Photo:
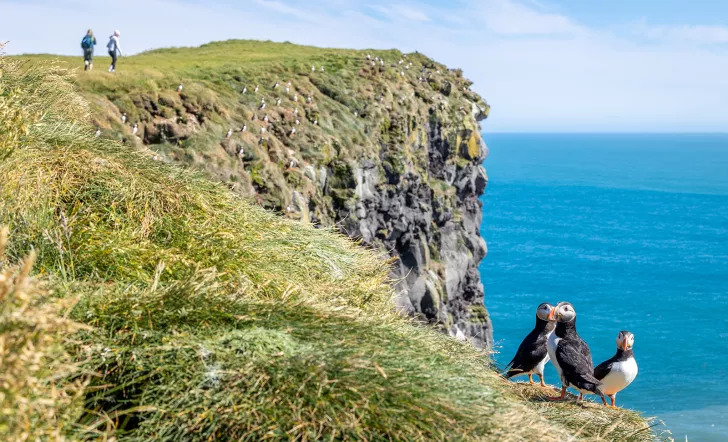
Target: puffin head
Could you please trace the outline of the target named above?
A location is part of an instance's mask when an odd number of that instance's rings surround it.
[[[634,344],[634,336],[631,332],[627,331],[620,331],[616,339],[617,348],[626,351],[632,349]]]
[[[572,305],[568,302],[560,302],[554,307],[549,316],[549,320],[556,321],[560,323],[566,323],[574,321],[576,317],[576,312]]]
[[[537,318],[538,318],[545,321],[550,321],[549,317],[554,307],[548,303],[543,303],[538,306],[536,313]]]

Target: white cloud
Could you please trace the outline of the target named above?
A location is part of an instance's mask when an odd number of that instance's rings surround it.
[[[646,42],[644,33],[636,40],[631,27],[622,37],[623,30],[600,30],[586,27],[544,5],[515,0],[457,0],[440,9],[431,5],[415,8],[412,0],[399,0],[416,11],[409,19],[381,0],[372,5],[390,13],[383,21],[369,15],[373,8],[364,8],[356,0],[322,0],[303,9],[288,0],[221,0],[199,3],[188,0],[126,0],[122,2],[82,2],[83,13],[79,13],[79,0],[0,1],[4,24],[0,28],[0,41],[10,40],[10,53],[39,52],[78,54],[81,35],[91,26],[103,39],[115,28],[122,30],[122,46],[129,54],[154,47],[198,45],[213,40],[235,38],[287,40],[302,44],[341,47],[418,50],[452,67],[461,67],[475,83],[474,88],[493,105],[491,116],[484,124],[485,130],[514,131],[725,131],[728,126],[728,48],[718,45],[702,48],[704,42],[722,43],[721,31],[707,32],[699,26],[688,26],[688,36],[662,29]]]
[[[636,34],[641,35],[653,40],[659,40],[677,43],[700,44],[723,44],[728,43],[728,27],[711,25],[650,25],[644,19],[634,24],[633,30]]]
[[[575,23],[566,16],[542,11],[511,0],[490,0],[481,3],[479,7],[483,20],[490,31],[502,35],[572,35],[581,33],[586,30]]]
[[[403,5],[396,5],[392,7],[392,11],[404,18],[411,21],[429,22],[430,18],[422,10],[407,6]]]

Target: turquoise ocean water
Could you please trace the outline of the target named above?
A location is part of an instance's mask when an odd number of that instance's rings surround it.
[[[617,396],[617,404],[661,418],[679,442],[688,435],[690,441],[728,441],[728,135],[586,135],[484,134],[491,153],[484,163],[489,175],[481,230],[490,252],[481,265],[487,305],[493,320],[498,362],[505,365],[533,325],[535,309],[540,302],[570,301],[576,307],[579,333],[591,347],[595,365],[614,354],[616,334],[622,329],[635,333],[635,353],[640,371],[635,383]],[[548,383],[559,384],[551,364],[545,376]]]

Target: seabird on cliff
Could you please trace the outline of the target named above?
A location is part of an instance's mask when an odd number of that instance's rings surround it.
[[[598,388],[611,399],[611,407],[615,407],[616,394],[631,384],[638,374],[638,367],[633,353],[634,335],[628,331],[620,331],[616,340],[617,346],[617,350],[614,356],[598,365],[594,370],[594,376],[603,383]]]
[[[281,102],[281,100],[279,97],[276,101],[276,105],[279,106],[280,106]]]
[[[508,363],[505,377],[510,378],[521,375],[528,375],[530,384],[533,384],[532,374],[536,374],[539,377],[541,386],[546,386],[543,378],[544,368],[549,359],[547,344],[548,339],[555,327],[555,322],[549,320],[549,315],[554,307],[547,303],[543,303],[538,306],[536,313],[536,323],[534,329],[524,338],[512,360]]]
[[[247,126],[248,125],[244,124],[241,129],[240,131],[242,132],[246,132],[247,128]]]
[[[404,71],[401,71],[401,76],[404,77],[405,75]]]
[[[267,114],[266,114],[263,119],[263,121],[267,123],[269,120],[269,118]]]
[[[564,400],[567,388],[572,387],[579,391],[581,400],[583,394],[594,394],[599,395],[606,406],[606,401],[603,394],[598,388],[601,383],[594,375],[594,369],[590,350],[587,344],[579,336],[576,329],[576,313],[572,305],[567,302],[560,302],[551,310],[548,320],[556,320],[556,327],[553,333],[549,336],[547,347],[549,356],[562,382],[562,388],[560,397],[549,399],[554,400]]]
[[[133,126],[132,130],[132,134],[134,135],[136,134],[138,130],[138,126],[136,122]]]
[[[257,84],[254,90],[255,93],[257,93],[259,89],[259,87]]]
[[[315,65],[312,65],[311,67],[311,71],[314,72],[315,72]]]
[[[178,94],[179,92],[180,94],[183,89],[183,85],[181,82],[178,86],[177,90]]]
[[[266,105],[265,100],[264,98],[261,98],[261,103],[259,107],[259,110],[261,110],[265,109]]]
[[[296,125],[300,125],[300,120],[298,119],[296,119],[295,122]]]
[[[294,136],[296,132],[296,128],[294,128],[296,127],[292,128],[289,136],[292,137]]]
[[[229,139],[231,136],[233,132],[232,129],[227,130],[226,139]]]
[[[318,125],[318,120],[314,120],[313,124],[316,125]]]
[[[276,81],[273,87],[273,89],[275,89],[279,86],[279,82],[277,81]]]
[[[294,115],[298,115],[298,110],[296,107],[294,110]]]
[[[97,129],[95,132],[95,137],[99,137],[101,134],[101,130],[102,129],[98,128]]]
[[[242,94],[246,94],[247,90],[247,87],[244,87],[243,91],[242,89]]]
[[[367,54],[366,57],[367,60],[371,60],[371,55]]]
[[[312,102],[312,98],[309,94],[307,97],[307,103],[311,103]]]
[[[125,113],[123,113],[121,117],[122,124],[125,124],[127,119],[127,114]]]
[[[294,102],[297,102],[298,101],[298,97],[297,94],[294,94],[293,99]]]
[[[400,65],[404,63],[404,62],[401,58],[398,63]]]
[[[358,112],[356,109],[354,112],[354,116],[357,117],[358,117]]]
[[[260,133],[262,134],[265,133],[266,130],[265,127],[261,127],[260,129]]]
[[[238,157],[242,160],[244,155],[244,148],[241,146],[239,149],[238,153]]]

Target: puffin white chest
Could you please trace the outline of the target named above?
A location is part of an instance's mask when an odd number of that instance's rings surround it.
[[[547,345],[547,349],[549,357],[551,361],[556,369],[558,376],[561,377],[562,371],[558,363],[556,356],[556,350],[561,340],[555,333],[551,333],[548,338]]]
[[[601,381],[603,383],[598,387],[604,394],[613,395],[624,389],[634,381],[638,373],[638,367],[635,358],[631,356],[628,360],[613,363],[609,372]]]

